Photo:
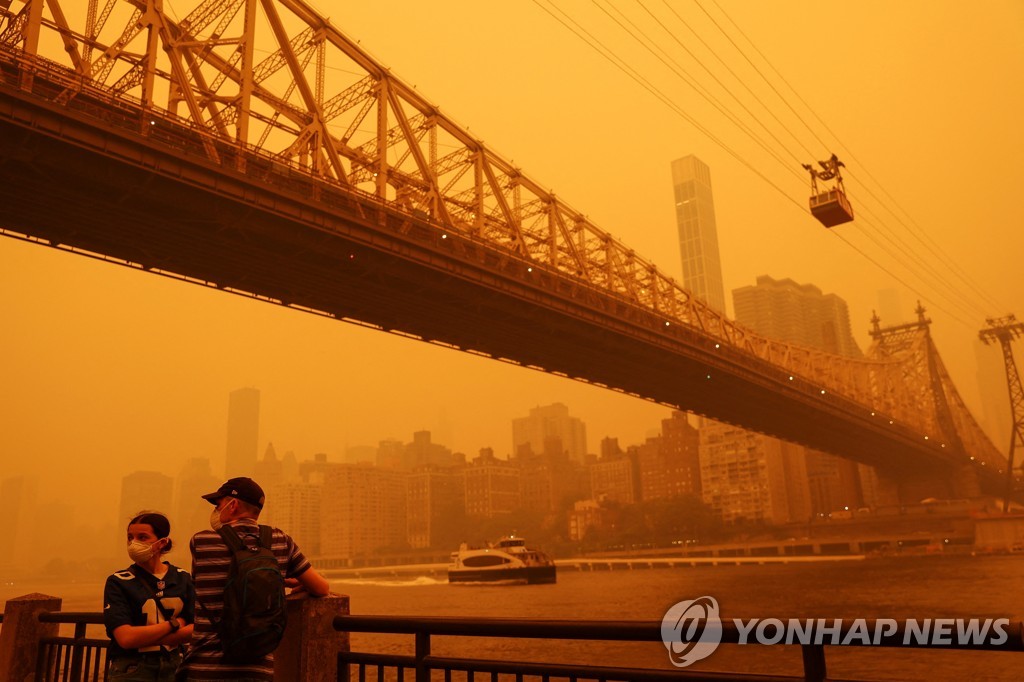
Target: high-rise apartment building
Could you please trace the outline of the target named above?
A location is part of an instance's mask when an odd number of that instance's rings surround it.
[[[782,455],[782,441],[734,426],[708,420],[700,429],[700,451],[702,498],[726,523],[759,522],[770,524],[782,524],[791,521],[786,492],[786,473]]]
[[[324,479],[320,505],[320,550],[323,555],[336,558],[352,558],[369,555],[382,550],[392,550],[406,547],[406,473],[362,464],[327,464],[324,470]]]
[[[409,474],[406,480],[407,486],[407,540],[410,547],[417,549],[434,547],[443,549],[444,541],[450,539],[445,536],[445,530],[452,528],[464,513],[465,505],[465,494],[464,481],[461,474],[450,470],[434,470],[427,466]]]
[[[569,460],[576,463],[582,463],[587,453],[586,430],[585,424],[579,419],[569,415],[568,407],[560,403],[545,406],[539,406],[531,409],[527,417],[514,419],[512,423],[513,437],[513,452],[517,457],[523,454],[551,454],[552,447],[557,441],[562,452],[568,455]]]
[[[745,286],[732,291],[736,321],[765,337],[848,357],[861,357],[862,353],[853,338],[846,301],[834,294],[824,294],[816,285],[799,284],[790,279],[777,280],[762,274],[753,286]],[[861,501],[860,477],[856,463],[830,454],[775,440],[767,436],[756,435],[757,449],[767,457],[776,457],[786,473],[783,490],[773,491],[773,497],[779,500],[785,499],[791,521],[803,521],[812,514],[827,514],[847,506],[859,506]]]
[[[604,457],[589,466],[590,490],[590,497],[596,501],[611,502],[627,505],[636,503],[640,500],[639,483],[639,472],[635,455],[629,455],[620,453]]]
[[[684,287],[715,310],[725,314],[725,298],[709,167],[692,154],[672,161],[671,167],[676,206],[677,221]]]
[[[226,461],[226,477],[253,476],[255,469],[258,453],[260,394],[259,390],[254,388],[243,388],[230,392],[229,397]]]
[[[777,280],[762,274],[756,281],[756,285],[738,288],[732,292],[736,321],[763,336],[793,344],[820,349],[833,354],[860,358],[862,354],[852,334],[847,303],[835,294],[823,294],[819,288],[810,284],[799,284],[790,279]]]
[[[669,419],[662,420],[662,429],[660,435],[650,438],[635,450],[640,482],[640,496],[643,501],[677,498],[689,494],[700,494],[701,484],[700,478],[699,437],[698,430],[689,424],[685,413],[675,410]]]
[[[292,480],[272,484],[265,488],[267,500],[266,507],[259,522],[285,529],[306,556],[318,556],[321,552],[321,498],[323,486],[318,483],[309,483]]]
[[[464,482],[465,514],[470,517],[491,518],[509,514],[521,507],[521,469],[509,461],[496,458],[490,448],[484,448],[462,471]]]

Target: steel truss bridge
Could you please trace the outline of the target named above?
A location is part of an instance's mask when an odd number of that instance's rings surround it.
[[[178,20],[157,0],[47,0],[0,0],[0,233],[579,380],[696,413],[872,465],[894,481],[943,494],[1002,493],[1005,461],[968,412],[941,362],[922,311],[917,323],[889,330],[878,329],[866,359],[843,357],[763,338],[724,317],[469,133],[300,0],[205,0]]]

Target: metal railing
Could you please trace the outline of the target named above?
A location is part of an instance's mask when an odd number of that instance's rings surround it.
[[[957,650],[1024,651],[1021,623],[1006,622],[1002,630],[1006,637],[983,637],[980,641],[927,644],[903,625],[892,626],[875,620],[827,620],[828,624],[810,627],[805,643],[781,644],[801,647],[802,669],[801,674],[775,675],[678,669],[629,668],[435,656],[431,654],[432,637],[442,636],[545,639],[550,640],[598,640],[624,642],[662,642],[662,622],[636,621],[583,621],[373,616],[339,616],[334,619],[334,629],[351,633],[407,634],[415,637],[415,652],[413,656],[346,651],[338,654],[338,681],[395,680],[403,681],[408,677],[416,682],[427,682],[434,679],[474,681],[477,674],[492,682],[565,679],[571,681],[594,680],[598,682],[627,681],[662,682],[677,680],[756,680],[760,682],[779,680],[800,680],[822,682],[827,679],[825,646],[866,646],[896,648],[928,648]],[[722,644],[735,645],[746,642],[747,633],[741,632],[733,621],[721,620]],[[863,641],[862,631],[885,634]]]
[[[62,636],[43,638],[40,642],[35,678],[36,682],[99,682],[107,680],[108,663],[106,654],[109,644],[109,639],[91,639],[86,636],[87,625],[103,624],[103,613],[49,612],[40,614],[39,621],[47,623],[74,624],[74,634],[70,637]]]

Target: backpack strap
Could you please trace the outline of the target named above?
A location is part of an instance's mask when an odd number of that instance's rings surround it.
[[[235,529],[229,525],[224,525],[217,530],[218,533],[228,547],[233,552],[237,552],[244,548],[245,546]]]
[[[259,541],[260,546],[268,550],[272,550],[273,537],[272,539],[273,531],[272,526],[264,525],[259,525],[260,534]]]

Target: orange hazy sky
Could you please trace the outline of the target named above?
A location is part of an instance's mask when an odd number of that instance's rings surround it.
[[[947,0],[843,3],[716,0],[627,3],[556,1],[485,3],[469,1],[337,3],[315,2],[336,26],[498,152],[670,274],[681,278],[669,163],[693,152],[711,167],[726,292],[752,283],[762,274],[813,284],[848,301],[855,336],[863,349],[879,289],[899,290],[908,320],[919,297],[927,308],[940,351],[968,404],[979,407],[973,344],[986,316],[1024,315],[1022,178],[1017,162],[1024,157],[1024,4],[1017,0],[966,3]],[[114,500],[123,475],[140,468],[176,473],[187,456],[210,457],[218,474],[223,472],[228,392],[249,385],[262,392],[260,443],[305,458],[322,451],[337,461],[346,447],[432,430],[436,440],[471,455],[487,445],[503,456],[511,449],[511,420],[537,405],[562,402],[586,422],[591,451],[609,434],[625,444],[640,442],[668,413],[667,409],[587,385],[0,237],[0,476],[38,474],[41,497],[62,496],[95,513],[110,514],[96,500]],[[799,165],[834,152],[847,163],[847,184],[859,221],[828,232],[805,210],[809,188]],[[609,18],[630,19],[730,109],[778,137],[781,162],[769,156]],[[708,132],[672,110],[551,17],[566,11]],[[702,7],[724,27],[799,114],[789,110],[715,27]],[[758,116],[755,123],[684,50],[685,45]],[[172,15],[185,16],[194,2],[164,0]],[[768,106],[761,108],[730,70]],[[668,32],[652,21],[645,8],[658,16]]]

